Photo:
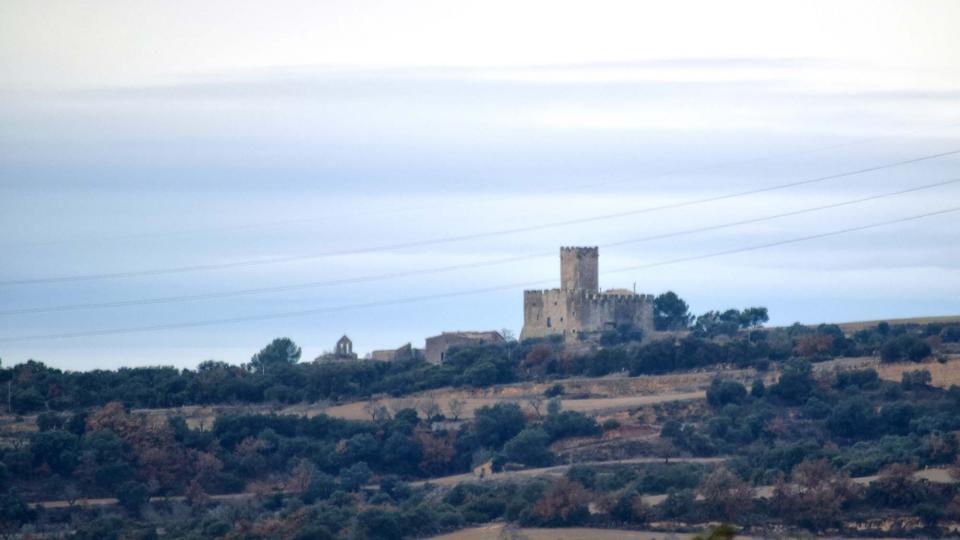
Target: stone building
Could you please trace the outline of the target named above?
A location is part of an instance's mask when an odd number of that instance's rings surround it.
[[[497,331],[459,331],[457,332],[444,332],[437,336],[427,337],[424,355],[427,361],[436,364],[442,363],[448,350],[452,347],[464,347],[504,343],[506,339]]]
[[[372,360],[381,361],[395,361],[419,358],[423,358],[423,350],[414,348],[410,342],[398,348],[394,349],[374,350],[369,353],[368,358]]]
[[[561,265],[561,288],[557,289],[524,291],[524,324],[520,338],[525,339],[560,335],[571,338],[583,333],[593,333],[611,330],[628,325],[641,330],[646,334],[653,333],[653,295],[640,295],[628,289],[613,289],[601,292],[599,288],[598,247],[562,247],[560,251]]]

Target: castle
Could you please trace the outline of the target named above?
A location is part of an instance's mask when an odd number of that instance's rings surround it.
[[[561,263],[561,288],[557,289],[524,291],[524,324],[520,337],[522,339],[561,335],[565,338],[573,338],[580,334],[596,333],[628,326],[641,330],[646,334],[653,333],[653,296],[640,294],[624,289],[613,289],[601,292],[599,288],[598,247],[562,247],[560,251]]]

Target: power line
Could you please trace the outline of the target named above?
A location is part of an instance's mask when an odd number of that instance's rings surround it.
[[[173,296],[94,303],[71,304],[58,306],[4,310],[0,311],[0,316],[46,313],[173,303],[208,300],[280,292],[349,284],[372,282],[497,265],[555,255],[553,252],[542,253],[532,254],[431,268],[358,277],[285,285],[190,295]],[[960,178],[949,180],[866,197],[776,214],[695,228],[601,244],[597,247],[606,248],[695,234],[767,221],[903,195],[953,184],[960,182]]]
[[[258,266],[368,253],[434,245],[502,236],[619,218],[647,213],[691,206],[817,183],[944,157],[960,153],[958,149],[841,173],[716,196],[614,213],[534,225],[418,241],[414,241],[323,253],[240,261],[235,262],[118,272],[72,275],[52,277],[0,281],[0,286],[29,285],[165,275],[202,271]]]
[[[475,289],[373,302],[341,305],[303,310],[190,322],[110,329],[103,330],[0,338],[0,343],[74,338],[137,333],[238,323],[261,320],[298,317],[324,313],[329,313],[406,304],[439,299],[536,286],[555,281],[554,279],[540,280]],[[761,244],[639,265],[619,268],[603,274],[610,274],[645,269],[764,249],[877,228],[960,211],[960,207],[954,207],[932,212],[876,223]]]
[[[818,146],[791,152],[783,152],[743,159],[716,162],[697,167],[670,170],[647,176],[647,180],[660,179],[678,175],[707,171],[718,168],[761,162],[779,158],[802,155],[852,146],[856,146],[891,138],[928,132],[932,129],[948,129],[960,127],[959,123],[943,125],[879,136],[863,138],[836,144]],[[325,216],[317,218],[300,218],[227,226],[198,227],[167,231],[144,232],[96,238],[96,242],[140,238],[150,238],[191,234],[197,234],[271,228],[281,226],[329,221],[344,216]],[[56,239],[44,241],[16,244],[0,244],[1,249],[19,249],[40,246],[67,244],[76,244],[84,241],[75,239]],[[547,192],[557,192],[573,189],[587,189],[630,182],[634,179],[622,179],[610,181],[559,187]],[[419,211],[431,207],[403,207],[385,211],[365,212],[360,213],[375,213],[379,215]],[[356,211],[349,214],[355,216]]]

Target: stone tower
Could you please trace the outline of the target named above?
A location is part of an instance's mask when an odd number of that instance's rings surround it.
[[[583,290],[593,292],[599,292],[598,269],[598,247],[561,247],[561,290]]]

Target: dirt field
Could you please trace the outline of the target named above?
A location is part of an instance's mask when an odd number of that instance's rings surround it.
[[[675,401],[705,399],[705,390],[626,397],[572,399],[563,400],[563,409],[595,414],[611,413],[645,405]],[[464,408],[461,418],[471,418],[475,410],[481,407],[503,402],[516,402],[531,414],[535,411],[523,398],[468,398],[464,399]],[[320,410],[315,413],[324,412],[329,415],[352,419],[369,419],[369,415],[364,409],[366,402],[356,402]],[[410,399],[384,399],[380,403],[393,410],[408,404]],[[445,395],[434,398],[444,411],[448,411],[451,398]],[[414,405],[418,399],[413,398]],[[304,411],[309,415],[311,411]]]
[[[893,381],[900,381],[904,372],[920,370],[926,370],[930,372],[932,377],[932,385],[944,388],[947,388],[952,385],[960,385],[960,359],[952,359],[944,363],[940,363],[935,361],[922,363],[901,363],[879,364],[876,368],[881,378]]]
[[[873,327],[882,322],[886,322],[892,325],[915,324],[944,323],[953,323],[960,322],[960,315],[956,316],[939,316],[910,318],[892,319],[868,321],[858,321],[842,323],[835,323],[846,333],[852,333],[866,328]]]

